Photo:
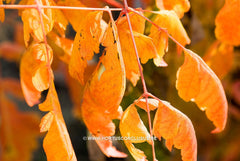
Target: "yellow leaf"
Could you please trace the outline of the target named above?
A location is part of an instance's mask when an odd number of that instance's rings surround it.
[[[71,142],[70,138],[68,134],[67,130],[62,114],[60,105],[56,91],[54,85],[53,81],[50,85],[48,94],[46,99],[43,103],[39,105],[39,108],[44,111],[51,111],[43,117],[41,121],[40,128],[41,132],[43,132],[48,131],[44,139],[43,144],[44,150],[47,156],[47,159],[53,161],[77,161]]]
[[[231,1],[226,1],[224,6],[223,7],[219,12],[215,20],[216,27],[215,32],[216,37],[221,41],[227,44],[230,44],[235,46],[239,46],[240,44],[240,18],[239,20],[240,14],[240,1],[238,0],[229,0]]]
[[[44,41],[44,37],[42,29],[40,17],[38,11],[35,9],[25,9],[22,13],[22,19],[24,27],[24,37],[25,45],[27,46],[29,45],[30,35],[33,37],[36,42],[42,42]],[[52,9],[43,9],[42,11],[42,15],[45,33],[46,34],[50,32],[52,30],[54,22],[53,18]],[[50,6],[50,4],[48,0],[38,0],[39,5],[43,5]],[[35,1],[33,0],[28,0],[27,5],[31,5],[35,4]]]
[[[49,82],[52,77],[52,73],[51,69],[49,72],[49,69],[47,65],[48,64],[47,53],[46,47],[44,43],[39,44],[35,43],[31,45],[30,45],[27,50],[24,54],[21,60],[20,67],[20,76],[21,84],[25,99],[29,106],[32,106],[38,103],[41,96],[41,91],[46,90],[49,86]],[[49,59],[49,63],[53,62],[52,61],[52,51],[50,47],[48,45],[49,51],[48,49]]]
[[[179,96],[186,101],[195,101],[198,106],[201,110],[206,111],[207,118],[214,122],[213,123],[216,127],[216,129],[212,131],[214,133],[222,131],[225,127],[227,118],[227,110],[228,106],[224,90],[220,81],[215,74],[198,55],[189,50],[184,50],[185,56],[185,60],[183,65],[179,69],[177,74],[177,78],[176,87],[178,91]]]
[[[156,0],[156,4],[159,9],[162,10],[172,10],[177,14],[179,18],[182,18],[185,12],[187,12],[190,8],[190,2],[187,0]]]
[[[217,41],[213,43],[207,51],[204,56],[203,59],[210,68],[214,71],[217,76],[221,79],[231,70],[233,63],[233,46],[231,45],[225,44],[218,41]]]
[[[79,25],[79,33],[78,31],[74,40],[72,56],[71,55],[69,66],[69,72],[72,77],[76,79],[82,84],[84,84],[84,76],[85,69],[87,66],[87,62],[93,58],[94,53],[99,53],[99,47],[102,33],[101,22],[103,12],[95,11],[97,12],[90,12],[84,20],[84,21],[80,27]]]
[[[123,96],[125,88],[125,72],[121,52],[118,47],[118,43],[116,28],[114,24],[110,24],[108,28],[103,39],[102,45],[105,46],[105,50],[101,58],[99,63],[92,76],[88,81],[86,85],[83,97],[82,106],[82,113],[83,119],[87,127],[93,136],[110,136],[114,135],[115,131],[115,126],[111,119],[120,119],[123,110],[119,106]],[[107,144],[110,147],[101,148],[101,150],[105,150],[112,149],[112,144],[110,140]],[[125,157],[127,155],[121,155],[116,157]],[[104,154],[109,154],[107,151],[103,151]],[[113,157],[117,156],[115,152]]]
[[[124,18],[119,19],[117,23],[117,27],[118,29],[121,46],[126,72],[126,77],[132,82],[134,86],[136,85],[140,75],[139,70],[138,64],[137,63],[137,59],[131,37],[126,17],[122,17]],[[145,20],[140,16],[134,13],[130,13],[130,18],[133,30],[134,37],[138,51],[138,53],[142,63],[146,63],[149,59],[158,57],[157,56],[157,51],[151,38],[144,35],[143,34],[145,26]]]
[[[134,104],[132,104],[125,110],[121,119],[119,127],[120,129],[121,134],[123,138],[124,142],[134,159],[138,161],[142,160],[146,160],[146,156],[145,156],[144,152],[134,147],[135,146],[131,143],[141,143],[146,141],[151,142],[150,139],[150,135],[147,130],[139,116],[136,108]]]
[[[0,148],[0,160],[3,161],[16,161],[14,160],[22,161],[31,160],[32,156],[32,154],[37,147],[38,145],[38,140],[37,140],[40,135],[38,127],[38,125],[40,121],[40,117],[34,112],[23,112],[19,111],[15,105],[9,100],[5,97],[5,94],[1,93],[0,100],[1,104],[0,105],[0,118],[1,116],[0,123]]]
[[[170,105],[170,103],[164,101],[160,101],[162,102],[159,102],[157,112],[156,112],[153,124],[153,134],[160,139],[162,137],[166,140],[166,144],[167,148],[171,151],[173,144],[176,148],[181,149],[182,160],[185,161],[197,161],[197,143],[194,129],[192,124],[188,117]]]

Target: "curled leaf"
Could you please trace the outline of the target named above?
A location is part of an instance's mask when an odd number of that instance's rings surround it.
[[[48,63],[52,63],[52,52],[50,47],[48,46],[49,49],[48,52],[49,59],[47,59],[47,50],[45,44],[42,43],[40,44],[35,43],[30,46],[24,54],[21,60],[20,67],[20,76],[21,84],[25,99],[29,106],[32,106],[38,103],[41,96],[41,91],[46,90],[49,86],[49,82],[52,77],[52,72],[49,68]]]
[[[121,119],[119,127],[120,129],[121,134],[123,138],[124,142],[134,159],[138,161],[142,160],[146,160],[146,156],[145,156],[144,152],[136,148],[135,147],[132,143],[141,143],[147,141],[151,144],[150,135],[139,116],[136,108],[134,104],[132,104],[125,110]]]
[[[182,18],[185,12],[187,12],[190,8],[190,2],[187,0],[173,0],[175,1],[169,0],[156,0],[156,4],[159,9],[162,10],[172,10],[177,14],[179,18]]]
[[[101,21],[103,12],[99,12],[98,11],[94,12],[90,12],[85,19],[83,23],[79,28],[79,30],[76,35],[74,41],[72,54],[70,59],[69,68],[69,72],[72,77],[76,79],[82,84],[84,84],[84,75],[85,69],[87,66],[88,61],[92,59],[94,53],[99,53],[99,48],[102,32]]]
[[[207,118],[214,122],[213,123],[216,127],[216,129],[212,131],[214,133],[222,131],[225,127],[227,118],[227,110],[228,106],[224,90],[220,81],[215,74],[198,55],[189,50],[184,50],[185,56],[184,64],[180,67],[177,73],[177,78],[176,87],[178,91],[179,96],[186,101],[195,101],[198,106],[201,110],[206,111]]]
[[[160,103],[159,101],[157,112],[156,112],[153,124],[153,134],[160,139],[162,137],[166,140],[166,144],[167,148],[171,151],[173,144],[176,148],[181,149],[182,160],[185,161],[197,161],[197,143],[194,129],[192,124],[188,117],[173,107],[167,102],[163,101],[161,101]]]
[[[44,36],[41,25],[41,22],[38,10],[34,9],[25,9],[22,13],[22,19],[24,27],[24,37],[25,45],[27,46],[29,45],[30,35],[34,38],[34,40],[38,42],[42,42],[44,40]],[[53,18],[52,9],[42,9],[44,10],[42,13],[43,22],[45,33],[46,34],[50,32],[52,30],[54,22]],[[38,0],[39,5],[43,5],[50,6],[50,2],[47,0]],[[27,5],[31,5],[35,4],[35,1],[33,0],[28,0]]]
[[[238,0],[229,0],[231,1],[226,1],[225,4],[216,17],[215,21],[216,27],[215,32],[217,39],[227,44],[235,45],[236,46],[240,45],[240,22],[240,18],[239,20],[240,14],[240,1]]]

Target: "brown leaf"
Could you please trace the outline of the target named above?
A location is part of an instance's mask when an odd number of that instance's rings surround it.
[[[225,127],[227,118],[227,110],[228,106],[224,90],[220,81],[214,73],[198,55],[189,50],[184,50],[185,56],[185,60],[183,65],[179,69],[177,74],[177,78],[176,87],[178,91],[179,96],[186,101],[195,101],[198,106],[201,110],[206,111],[207,118],[214,122],[213,123],[216,127],[216,129],[212,131],[214,133],[222,131]]]

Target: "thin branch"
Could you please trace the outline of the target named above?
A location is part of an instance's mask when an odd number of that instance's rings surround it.
[[[129,10],[137,14],[149,22],[154,26],[157,28],[159,29],[157,30],[161,30],[167,34],[169,38],[173,41],[184,50],[186,50],[186,48],[174,38],[168,33],[167,29],[162,28],[152,21],[143,15],[142,15],[139,13],[134,9],[129,7]]]
[[[39,7],[45,9],[53,9],[70,10],[80,10],[101,11],[106,11],[110,10],[113,11],[120,11],[123,9],[121,8],[108,8],[110,9],[102,8],[97,8],[83,7],[79,7],[63,6],[48,6],[42,5],[38,4],[40,5],[0,5],[0,8],[11,9],[22,9],[33,8],[37,9]]]
[[[41,26],[44,40],[44,43],[46,48],[47,64],[48,72],[51,73],[51,67],[50,62],[49,55],[50,57],[49,50],[46,36],[46,32],[44,27],[43,16],[42,18],[42,13],[41,9],[42,10],[41,6],[38,1],[39,0],[35,0],[35,1],[37,8],[36,8],[38,11],[40,19]],[[52,81],[52,79],[53,79],[51,74],[50,73],[49,81],[49,85]]]
[[[148,118],[149,130],[151,137],[152,154],[153,159],[154,161],[156,160],[155,151],[153,136],[151,121],[150,111],[148,101],[148,93],[144,77],[143,72],[141,66],[141,65],[137,48],[136,43],[134,38],[132,26],[130,21],[128,4],[127,5],[127,0],[124,0],[124,10],[127,20],[130,32],[132,42],[134,47],[135,53],[137,60],[140,74],[143,87],[143,92],[144,90],[143,96],[145,97],[146,101],[147,112]]]

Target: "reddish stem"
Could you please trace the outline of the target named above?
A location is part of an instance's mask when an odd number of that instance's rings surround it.
[[[154,141],[152,137],[153,137],[152,127],[151,122],[150,110],[149,108],[148,99],[149,93],[148,93],[144,77],[143,72],[142,70],[140,61],[138,52],[136,44],[133,33],[132,26],[130,20],[130,18],[128,12],[129,8],[128,7],[127,0],[124,0],[124,11],[127,19],[130,32],[131,38],[134,48],[135,53],[137,60],[140,74],[143,87],[143,92],[144,90],[143,97],[145,97],[146,101],[147,112],[148,118],[149,129],[151,137],[152,149],[153,160],[156,160],[155,154]]]
[[[41,26],[44,40],[44,43],[46,48],[47,64],[48,72],[51,73],[51,69],[50,60],[49,58],[50,54],[49,56],[49,51],[46,35],[46,31],[45,31],[43,19],[41,11],[42,10],[41,6],[38,1],[39,0],[35,0],[35,2],[37,6],[37,8],[36,8],[38,11],[40,19]],[[50,73],[49,81],[49,85],[51,83],[52,77]]]

